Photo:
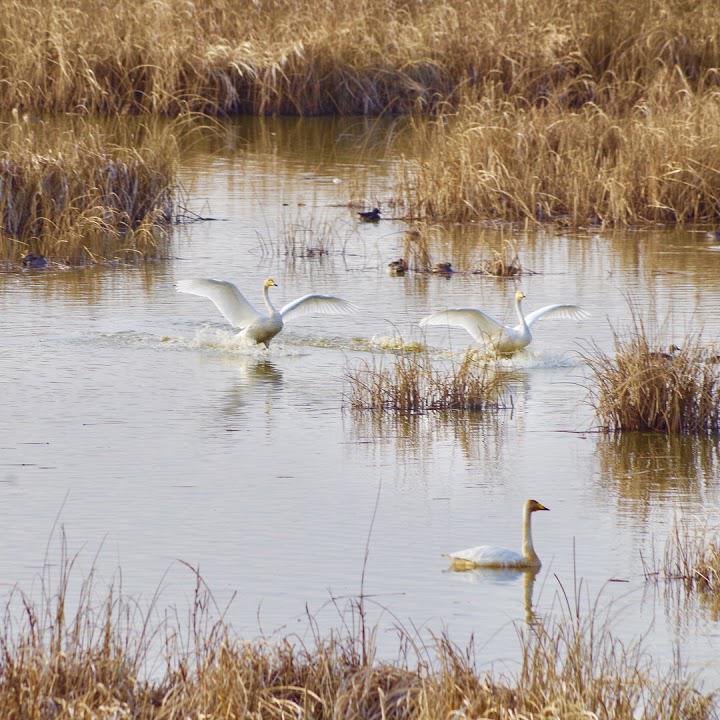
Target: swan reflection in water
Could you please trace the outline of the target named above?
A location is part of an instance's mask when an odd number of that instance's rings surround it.
[[[452,574],[453,579],[469,583],[496,585],[508,585],[516,582],[522,576],[522,594],[524,613],[524,619],[527,624],[534,624],[537,620],[533,605],[534,585],[540,568],[517,569],[513,568],[477,568],[469,570],[456,570],[448,569],[443,571]]]
[[[236,369],[237,373],[225,395],[225,401],[220,409],[223,415],[230,417],[237,417],[244,414],[246,406],[257,401],[257,396],[264,387],[266,404],[272,402],[272,397],[283,382],[283,375],[281,370],[271,361],[265,359],[248,361],[238,365],[236,360],[233,364]]]

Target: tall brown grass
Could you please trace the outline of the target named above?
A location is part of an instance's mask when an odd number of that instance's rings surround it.
[[[373,410],[403,413],[424,413],[429,411],[458,410],[476,411],[495,410],[511,403],[507,385],[510,374],[480,363],[474,351],[468,351],[460,362],[446,367],[438,366],[427,353],[401,353],[393,356],[393,364],[389,367],[384,366],[382,360],[376,360],[372,363],[365,362],[355,367],[346,369],[345,378],[350,390],[345,397],[351,408],[357,410]]]
[[[172,131],[149,132],[139,125],[136,132],[125,132],[126,144],[118,145],[97,125],[77,119],[58,128],[55,124],[21,117],[16,112],[13,121],[0,127],[0,260],[17,263],[27,253],[40,254],[51,260],[74,265],[110,259],[130,260],[167,255],[167,229],[171,221],[176,198],[175,179],[176,150]]]
[[[269,0],[260,4],[215,0],[198,3],[173,0],[139,3],[123,0],[109,4],[100,0],[5,0],[0,28],[0,106],[27,110],[120,113],[144,112],[173,113],[194,110],[208,113],[375,114],[386,112],[432,111],[467,96],[509,95],[531,105],[549,102],[572,108],[591,102],[606,109],[633,106],[649,100],[717,88],[720,63],[720,22],[713,0],[641,0],[634,2],[563,0],[550,4],[536,0],[510,4],[484,0],[369,0],[361,5],[349,0]]]
[[[688,335],[678,350],[665,351],[657,340],[657,335],[642,319],[635,317],[632,330],[626,335],[615,333],[615,354],[607,354],[596,347],[583,356],[590,369],[589,387],[591,400],[602,428],[609,432],[641,431],[675,434],[717,435],[720,431],[720,366],[715,361],[713,350],[702,342],[699,336]]]
[[[346,610],[340,607],[340,630],[321,635],[312,617],[308,619],[308,640],[295,636],[243,640],[232,631],[198,574],[189,613],[157,607],[157,599],[145,608],[114,587],[103,597],[92,574],[76,589],[73,583],[72,562],[65,562],[56,584],[43,585],[43,595],[38,602],[16,590],[0,626],[0,704],[4,717],[33,720],[81,718],[87,720],[184,720],[188,718],[244,718],[346,720],[353,718],[408,720],[436,720],[440,718],[561,718],[596,717],[605,720],[708,720],[717,716],[716,698],[697,687],[680,664],[662,673],[638,643],[622,643],[612,634],[611,624],[599,610],[570,602],[556,620],[538,620],[519,633],[519,667],[516,673],[500,675],[478,669],[472,645],[460,648],[441,635],[431,645],[399,627],[398,655],[394,663],[377,659],[374,643],[377,629],[364,626],[363,598]]]
[[[572,111],[553,104],[541,107],[519,107],[510,102],[489,99],[462,108],[456,116],[429,124],[417,124],[418,144],[425,148],[422,163],[409,163],[399,180],[398,192],[410,217],[449,221],[479,221],[492,220],[536,222],[560,221],[576,225],[597,224],[620,226],[654,223],[715,223],[720,217],[720,175],[715,171],[720,164],[720,93],[700,97],[680,93],[672,104],[637,105],[622,113],[609,112],[592,103]]]

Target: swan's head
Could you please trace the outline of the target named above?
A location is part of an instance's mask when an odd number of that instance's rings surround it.
[[[517,290],[515,294],[515,298],[517,302],[518,302],[525,298],[526,296],[522,290]]]
[[[275,279],[269,278],[264,282],[264,288],[266,289],[272,287],[278,287],[278,286],[274,280]]]
[[[526,500],[526,509],[528,512],[543,511],[549,511],[549,509],[534,499]]]

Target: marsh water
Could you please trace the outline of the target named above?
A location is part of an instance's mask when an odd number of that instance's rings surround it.
[[[581,354],[593,343],[610,352],[613,330],[630,326],[629,300],[659,319],[667,343],[701,329],[707,339],[720,337],[720,244],[703,232],[518,231],[475,227],[434,229],[430,249],[433,261],[450,261],[459,272],[448,276],[415,273],[392,278],[385,266],[401,254],[406,223],[392,219],[392,177],[402,157],[412,160],[412,138],[384,125],[353,121],[245,120],[194,144],[181,158],[181,176],[190,209],[218,219],[176,227],[169,260],[140,267],[6,273],[0,275],[0,520],[3,530],[0,569],[3,591],[34,586],[45,564],[58,565],[60,527],[81,571],[93,564],[108,583],[121,573],[124,592],[148,602],[160,587],[160,604],[185,607],[195,580],[181,560],[198,568],[221,606],[232,599],[227,617],[243,637],[306,632],[308,609],[323,629],[340,626],[339,607],[360,592],[362,573],[381,656],[392,658],[398,646],[394,627],[401,624],[424,639],[443,631],[462,645],[473,635],[479,666],[513,670],[519,661],[517,631],[528,620],[560,613],[562,590],[599,602],[614,632],[626,640],[645,635],[645,647],[661,665],[680,657],[712,685],[720,684],[714,661],[720,648],[720,609],[701,598],[686,600],[644,580],[643,567],[659,557],[677,519],[717,527],[720,508],[717,445],[712,441],[641,436],[612,439],[596,433]],[[554,302],[577,302],[592,315],[586,320],[539,323],[531,349],[510,361],[512,408],[479,416],[455,413],[399,418],[350,411],[343,402],[346,369],[362,363],[390,362],[398,342],[423,341],[439,363],[461,356],[471,339],[462,330],[420,329],[416,322],[431,310],[472,304],[510,321],[516,283],[468,273],[509,240],[531,273],[521,279],[527,310]],[[277,305],[311,291],[339,294],[360,307],[356,316],[309,316],[289,325],[268,350],[243,347],[209,301],[173,291],[176,280],[200,276],[232,279],[254,303],[261,303],[261,282],[272,275]],[[534,517],[534,539],[544,565],[535,579],[511,572],[450,573],[443,553],[486,542],[519,549],[521,505],[532,496],[552,510]],[[368,208],[380,203],[386,218],[377,224],[359,224],[349,199],[363,197]]]

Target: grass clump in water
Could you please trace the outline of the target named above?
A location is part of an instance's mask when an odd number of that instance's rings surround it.
[[[584,357],[590,368],[590,397],[601,426],[607,432],[641,431],[685,435],[717,435],[720,431],[720,368],[711,349],[702,344],[698,336],[687,336],[680,348],[673,347],[666,351],[654,339],[641,320],[635,318],[633,329],[628,337],[622,337],[616,332],[614,338],[615,352],[612,356],[596,348]]]
[[[357,410],[372,410],[402,413],[425,413],[431,411],[450,410],[480,411],[501,409],[509,399],[507,384],[510,374],[479,363],[475,352],[469,350],[458,364],[453,364],[448,368],[438,367],[426,353],[403,353],[394,356],[392,367],[384,367],[382,362],[364,363],[357,367],[346,370],[346,380],[350,387],[346,398],[350,407]]]
[[[483,274],[499,277],[517,277],[523,273],[523,268],[520,262],[517,250],[507,242],[506,246],[502,252],[494,250],[492,260],[485,260],[480,267]]]
[[[43,124],[16,117],[15,122],[0,128],[0,260],[17,265],[29,253],[64,264],[77,265],[110,260],[134,261],[140,258],[155,258],[167,255],[167,229],[171,222],[175,203],[175,144],[171,133],[140,130],[125,146],[111,141],[98,127],[80,120],[74,122],[72,129],[58,132]]]

